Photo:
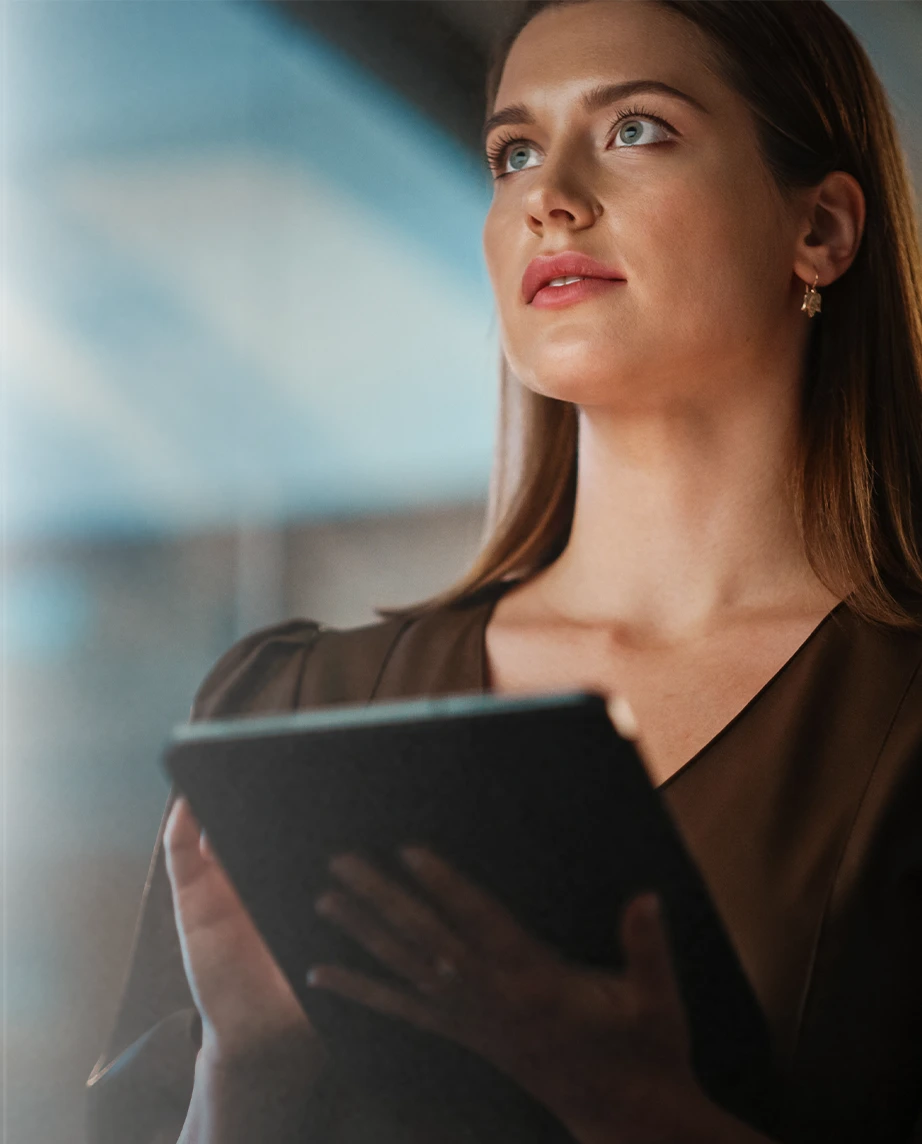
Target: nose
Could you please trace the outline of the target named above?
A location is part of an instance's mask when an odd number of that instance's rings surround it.
[[[559,162],[554,165],[547,161],[532,180],[523,202],[529,227],[537,234],[541,234],[550,226],[558,226],[571,230],[578,230],[593,224],[603,211],[601,205],[585,180],[581,179],[572,167],[566,168]]]

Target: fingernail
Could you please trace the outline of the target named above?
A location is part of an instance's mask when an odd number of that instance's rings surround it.
[[[624,696],[617,694],[609,699],[607,707],[610,720],[621,737],[634,740],[640,736],[636,718],[628,702]]]
[[[641,901],[641,910],[643,918],[646,922],[652,923],[659,920],[660,914],[660,903],[658,895],[654,894],[646,894]]]

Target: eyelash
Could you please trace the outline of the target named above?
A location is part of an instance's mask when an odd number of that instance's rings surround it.
[[[487,150],[487,162],[496,180],[518,172],[497,172],[507,150],[513,143],[523,143],[531,145],[529,141],[520,137],[502,133]],[[631,118],[645,118],[655,122],[672,132],[675,132],[670,123],[658,115],[649,111],[639,104],[622,110],[609,126],[608,135],[624,120]]]

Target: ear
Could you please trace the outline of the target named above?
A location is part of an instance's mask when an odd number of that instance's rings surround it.
[[[812,285],[818,273],[817,289],[838,279],[850,266],[858,251],[864,229],[866,214],[865,196],[858,181],[850,174],[837,170],[826,175],[822,182],[805,192],[803,217],[795,250],[793,272],[808,285]]]

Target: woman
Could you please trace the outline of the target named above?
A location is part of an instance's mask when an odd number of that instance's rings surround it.
[[[502,449],[494,487],[492,530],[470,575],[443,596],[364,628],[334,632],[300,620],[255,633],[229,651],[198,691],[193,718],[469,690],[603,689],[633,714],[642,755],[706,877],[767,1016],[785,1085],[771,1137],[742,1123],[704,1097],[689,1063],[686,1027],[663,928],[640,897],[623,914],[626,972],[603,979],[559,962],[435,856],[424,854],[416,876],[443,907],[434,913],[353,858],[337,865],[320,910],[408,980],[406,991],[384,990],[332,966],[315,967],[314,983],[472,1046],[520,1083],[582,1144],[922,1141],[922,272],[909,183],[884,93],[860,45],[826,4],[569,0],[524,5],[499,48],[489,81],[485,142],[496,184],[483,242],[501,319],[506,394],[520,397],[517,476]],[[96,1141],[450,1141],[449,1123],[394,1124],[333,1073],[322,1046],[242,910],[183,801],[177,800],[155,854],[126,992],[109,1049],[92,1077]]]

